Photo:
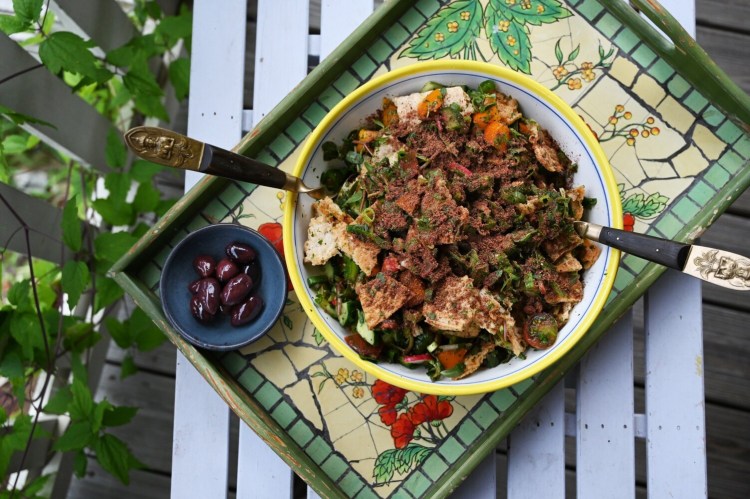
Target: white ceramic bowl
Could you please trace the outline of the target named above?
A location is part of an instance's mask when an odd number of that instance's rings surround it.
[[[418,63],[393,71],[369,81],[349,95],[331,110],[307,140],[293,174],[302,177],[306,185],[319,185],[319,176],[328,167],[323,158],[322,143],[329,141],[338,143],[353,130],[359,128],[367,117],[380,108],[384,97],[400,96],[419,91],[426,82],[433,81],[447,86],[464,85],[475,88],[484,80],[494,80],[501,91],[517,99],[524,116],[534,119],[551,134],[568,156],[578,164],[574,185],[585,184],[587,196],[598,199],[596,205],[587,211],[586,219],[597,224],[618,228],[622,228],[622,212],[618,189],[608,162],[596,139],[581,118],[563,101],[543,86],[516,72],[492,64],[452,60]],[[446,379],[436,382],[430,381],[425,369],[412,370],[397,364],[381,363],[377,364],[363,360],[344,341],[347,332],[339,323],[316,306],[313,301],[315,293],[307,286],[307,276],[320,274],[321,270],[303,263],[303,249],[314,200],[308,196],[289,195],[285,206],[284,239],[288,242],[286,256],[288,270],[295,290],[308,316],[334,348],[365,371],[389,383],[416,392],[449,395],[463,395],[493,391],[520,382],[549,366],[567,352],[581,338],[600,312],[613,285],[619,260],[619,251],[603,246],[601,255],[594,265],[584,273],[584,297],[572,311],[568,322],[559,332],[556,343],[547,350],[527,350],[525,359],[515,358],[509,362],[490,369],[481,369],[461,381]]]

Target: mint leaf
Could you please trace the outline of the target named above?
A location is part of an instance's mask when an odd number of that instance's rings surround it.
[[[53,446],[53,450],[65,452],[82,449],[89,445],[93,437],[93,432],[90,423],[87,421],[72,422],[61,437],[57,440]]]
[[[171,63],[168,70],[169,79],[173,86],[178,100],[183,100],[188,94],[189,88],[190,66],[190,60],[186,58],[179,58]]]
[[[80,251],[82,244],[82,234],[81,223],[78,217],[77,196],[75,196],[67,201],[63,210],[62,221],[62,235],[64,243],[74,252]]]
[[[88,268],[85,263],[78,261],[68,261],[63,268],[62,275],[62,290],[68,294],[68,303],[71,309],[74,308],[84,290],[90,281],[90,274]]]
[[[63,71],[67,71],[85,76],[98,83],[104,83],[114,75],[109,71],[99,66],[97,60],[89,49],[93,44],[84,40],[74,33],[62,31],[50,34],[39,46],[39,55],[43,63],[55,74],[59,74]]]
[[[39,18],[44,0],[13,0],[13,7],[16,17],[30,23],[37,22]]]
[[[114,128],[110,128],[106,137],[105,156],[105,160],[108,165],[114,168],[120,168],[124,166],[127,156],[127,151],[120,132]]]

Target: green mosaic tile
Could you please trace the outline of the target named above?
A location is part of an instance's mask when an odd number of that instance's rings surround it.
[[[342,459],[337,455],[334,454],[329,457],[321,466],[322,469],[331,479],[336,480],[343,475],[348,468],[348,464]]]
[[[322,438],[320,436],[316,436],[312,442],[308,446],[305,450],[306,452],[315,463],[320,464],[332,453],[332,449],[330,445]]]
[[[158,284],[161,275],[161,271],[155,264],[151,264],[144,267],[143,271],[139,272],[139,277],[149,289]]]
[[[343,99],[343,95],[334,88],[330,87],[320,94],[319,99],[318,99],[322,106],[330,110]]]
[[[153,260],[156,263],[163,265],[171,251],[170,247],[165,245],[163,249],[159,251]],[[181,240],[182,236],[179,239],[174,241],[175,244]],[[209,224],[208,223],[204,221],[204,226]],[[156,267],[158,271],[158,267]]]
[[[426,18],[419,13],[416,9],[412,8],[405,12],[399,20],[406,28],[408,30],[413,33],[423,24]]]
[[[676,98],[681,98],[691,87],[690,83],[687,82],[684,78],[679,75],[675,75],[670,81],[667,86],[672,95]]]
[[[639,37],[632,32],[632,31],[628,29],[624,29],[613,39],[614,43],[618,45],[622,50],[628,53],[637,45],[640,41]]]
[[[628,267],[633,274],[638,275],[645,269],[649,262],[645,260],[631,255],[628,255],[623,258],[622,263]]]
[[[607,37],[611,39],[614,35],[622,26],[618,20],[608,13],[603,15],[600,19],[596,24],[596,28],[603,34]]]
[[[210,224],[203,218],[198,216],[194,218],[185,225],[186,229],[192,232]]]
[[[659,237],[664,237],[670,239],[676,236],[685,226],[685,222],[692,218],[691,209],[688,203],[692,203],[695,208],[695,213],[700,209],[684,196],[680,201],[673,205],[673,211],[679,214],[679,219],[670,212],[664,214],[661,219],[657,221],[655,225],[652,225],[652,229],[654,228],[660,232]]]
[[[735,152],[730,150],[725,153],[719,160],[719,164],[723,167],[732,175],[738,173],[743,167],[745,162],[742,157]]]
[[[648,69],[648,73],[655,78],[658,82],[663,83],[675,73],[674,69],[663,59],[659,59]]]
[[[432,481],[427,477],[419,470],[417,470],[408,478],[403,487],[417,497],[421,497],[427,490],[432,484]]]
[[[364,487],[365,487],[365,484],[359,476],[353,471],[349,471],[340,481],[338,484],[347,497],[352,497]]]
[[[429,18],[438,11],[441,6],[437,0],[420,0],[415,5],[418,10],[424,15]]]
[[[525,380],[524,380],[513,385],[513,390],[519,395],[523,393],[534,384],[533,380],[534,379],[530,378]]]
[[[403,45],[410,36],[410,33],[401,26],[397,24],[395,24],[386,31],[383,35],[386,40],[394,47],[399,47]]]
[[[227,216],[229,212],[227,208],[216,199],[215,200],[207,204],[203,209],[201,213],[205,216],[216,221],[217,222],[223,219]]]
[[[586,0],[577,7],[578,10],[586,19],[591,20],[603,10],[603,7],[595,0]]]
[[[310,123],[315,126],[323,119],[326,114],[326,110],[317,103],[314,103],[303,113],[303,117]]]
[[[286,401],[282,401],[271,413],[271,415],[282,428],[286,429],[292,422],[296,417],[296,412]]]
[[[267,149],[262,150],[256,157],[259,161],[268,164],[272,166],[276,166],[278,164],[278,160],[273,157]]]
[[[618,292],[622,292],[625,288],[631,284],[635,276],[629,272],[625,269],[621,267],[618,271],[615,280],[614,287]],[[609,299],[613,299],[612,294]]]
[[[394,50],[384,41],[379,39],[373,43],[367,51],[374,60],[382,63],[386,61],[390,56]]]
[[[438,453],[442,456],[451,464],[455,462],[462,454],[464,452],[464,448],[452,435],[444,440],[438,449]]]
[[[355,497],[355,499],[380,499],[380,497],[373,491],[368,487],[366,487],[358,493]]]
[[[307,424],[300,419],[288,432],[291,437],[293,438],[296,443],[303,447],[314,437],[314,433],[312,432]]]
[[[304,141],[308,134],[312,131],[308,124],[306,124],[301,118],[296,118],[294,122],[286,129],[286,133],[298,144]]]
[[[712,186],[705,182],[701,181],[692,186],[687,196],[701,206],[707,205],[714,195],[716,191]]]
[[[697,90],[694,90],[685,98],[684,103],[687,107],[691,109],[696,113],[700,113],[701,111],[708,103],[707,99],[700,94]]]
[[[246,361],[244,357],[235,352],[231,352],[221,359],[222,364],[230,374],[230,375],[234,377],[247,365]]]
[[[221,193],[220,198],[225,204],[231,208],[233,208],[243,201],[245,197],[245,193],[234,183],[230,183]]]
[[[373,74],[376,69],[375,63],[371,60],[369,56],[364,55],[352,65],[352,68],[357,75],[363,80],[367,79]]]
[[[437,454],[431,453],[428,457],[423,463],[422,468],[424,471],[432,480],[437,481],[448,469],[448,465]]]
[[[480,434],[481,436],[482,430],[469,419],[466,419],[461,425],[457,433],[458,438],[467,446],[473,443]]]
[[[726,119],[722,112],[712,105],[709,105],[707,109],[703,113],[703,119],[710,125],[716,127]]]
[[[282,134],[280,134],[268,147],[280,158],[284,158],[290,154],[295,148],[295,144],[289,138]]]
[[[495,420],[497,416],[497,412],[489,403],[485,401],[475,409],[471,413],[474,420],[484,429],[489,428]]]
[[[252,367],[248,367],[237,380],[240,384],[248,390],[248,392],[252,393],[262,384],[264,380],[262,376]]]
[[[269,383],[264,383],[256,393],[255,395],[257,400],[266,408],[272,407],[281,397],[279,391],[273,384]]]
[[[510,407],[517,399],[515,395],[511,391],[507,389],[503,389],[494,393],[490,396],[490,402],[500,411],[504,411]]]
[[[657,57],[655,53],[645,44],[641,44],[631,55],[635,61],[643,67],[648,67]]]
[[[734,146],[734,150],[738,153],[745,158],[750,158],[750,137],[746,135],[740,139]]]
[[[347,95],[357,88],[360,84],[360,82],[350,71],[346,71],[334,82],[333,86],[343,94]]]
[[[734,143],[742,134],[742,130],[736,125],[732,121],[727,120],[720,126],[716,132],[717,136],[727,143],[730,144]]]
[[[721,188],[728,183],[731,177],[727,171],[718,164],[714,164],[707,172],[704,177],[707,182],[717,189]]]

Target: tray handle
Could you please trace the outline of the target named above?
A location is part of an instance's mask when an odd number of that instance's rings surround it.
[[[625,0],[600,0],[610,13],[624,24],[634,30],[646,44],[672,65],[687,81],[701,92],[718,108],[747,132],[750,132],[750,98],[710,57],[667,10],[656,0],[630,0],[630,6]],[[666,34],[669,40],[647,23],[636,11],[640,11]]]

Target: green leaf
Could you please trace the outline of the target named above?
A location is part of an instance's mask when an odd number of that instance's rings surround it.
[[[580,51],[580,43],[569,55],[567,59],[568,62],[570,62],[574,60],[578,55]]]
[[[144,160],[140,159],[135,161],[134,161],[129,172],[132,178],[139,183],[144,183],[152,181],[153,176],[165,169],[163,166]]]
[[[23,133],[24,134],[17,134],[9,135],[4,138],[2,142],[2,146],[6,154],[11,155],[23,153],[29,149],[28,145],[29,143],[27,134]]]
[[[88,385],[76,378],[70,386],[71,389],[72,399],[71,403],[69,407],[70,415],[73,420],[88,420],[93,413],[94,409],[94,404],[92,395]]]
[[[138,369],[132,356],[128,354],[123,360],[121,364],[120,379],[124,379],[128,377],[137,373]]]
[[[8,302],[15,306],[18,311],[31,311],[33,308],[30,294],[31,292],[31,285],[30,280],[25,279],[12,285],[7,295]]]
[[[15,15],[19,18],[32,23],[37,22],[40,16],[44,0],[13,0],[13,7]]]
[[[376,484],[385,483],[389,482],[393,476],[395,469],[395,456],[399,449],[388,449],[379,454],[376,459],[373,471],[373,475]]]
[[[171,63],[168,70],[168,74],[178,100],[182,100],[188,95],[189,87],[190,65],[190,60],[187,58],[179,58]]]
[[[105,413],[113,409],[112,405],[109,401],[105,399],[100,402],[95,404],[91,419],[92,426],[92,430],[97,434],[102,427],[102,423]]]
[[[9,169],[9,165],[6,158],[4,149],[2,144],[0,141],[0,183],[9,183],[10,178]]]
[[[155,29],[156,40],[164,45],[168,48],[172,48],[180,39],[191,37],[192,27],[192,14],[188,9],[183,9],[180,15],[164,17],[159,23]]]
[[[94,312],[97,312],[119,300],[124,294],[122,287],[109,277],[97,277],[96,285],[97,289],[96,290]],[[115,261],[113,260],[105,260],[108,262]]]
[[[320,346],[325,340],[325,339],[321,332],[316,328],[315,327],[313,333],[313,337],[315,340],[317,345]]]
[[[163,333],[145,313],[142,309],[136,308],[131,315],[127,322],[130,329],[130,334],[139,350],[144,351],[149,351],[154,349],[161,345],[166,339]]]
[[[124,425],[130,422],[137,413],[139,408],[135,407],[123,406],[116,407],[112,406],[109,410],[105,412],[102,421],[102,425],[106,427],[112,427]]]
[[[109,129],[106,139],[105,154],[105,161],[110,167],[117,168],[124,167],[127,156],[126,148],[120,133],[116,128],[113,127]]]
[[[84,451],[80,450],[75,453],[74,460],[74,472],[77,478],[82,478],[85,476],[87,468],[88,460]]]
[[[530,75],[531,49],[531,43],[528,34],[528,27],[515,21],[509,21],[501,16],[500,11],[493,11],[488,14],[487,18],[486,31],[491,34],[489,39],[491,48],[504,63],[514,70],[520,71]]]
[[[113,317],[107,317],[104,322],[108,332],[117,345],[121,348],[125,349],[132,346],[132,340],[126,327],[124,322],[119,321]]]
[[[15,417],[12,428],[8,430],[8,425],[4,426],[4,432],[0,441],[0,476],[7,477],[7,473],[11,458],[13,454],[24,449],[29,438],[31,438],[32,430],[32,425],[30,416],[25,414],[21,414]]]
[[[24,367],[21,358],[16,351],[12,351],[6,353],[0,362],[0,375],[8,379],[21,378],[24,376]]]
[[[56,128],[53,124],[33,117],[22,113],[17,112],[12,109],[2,105],[0,105],[0,113],[8,117],[13,123],[18,124],[30,123],[39,124],[51,127]]]
[[[163,95],[163,91],[157,82],[155,77],[148,68],[145,61],[132,65],[130,70],[123,76],[123,83],[133,96],[135,103],[137,109],[147,116],[155,116],[168,122],[169,118],[161,101]]]
[[[561,51],[560,45],[562,38],[560,38],[556,43],[554,51],[555,52],[555,56],[557,60],[558,64],[562,64],[563,56],[562,49]]]
[[[408,47],[398,57],[405,57],[416,58],[420,60],[435,59],[456,55],[473,45],[480,32],[482,17],[482,6],[479,0],[463,0],[449,4],[432,17],[410,42]]]
[[[98,199],[91,202],[92,206],[102,217],[106,222],[114,226],[122,226],[131,225],[135,219],[135,213],[132,206],[128,204],[125,204],[108,199]]]
[[[143,466],[135,458],[124,443],[116,437],[110,434],[106,434],[94,442],[94,447],[99,464],[107,471],[117,478],[125,485],[129,485],[129,469]]]
[[[72,394],[69,386],[64,386],[55,392],[43,409],[43,412],[50,414],[61,415],[67,413],[72,402]]]
[[[105,68],[100,67],[94,55],[89,49],[93,44],[85,41],[75,33],[63,31],[50,34],[39,46],[39,55],[43,63],[55,74],[59,74],[63,71],[67,71],[85,76],[96,82],[101,83],[106,82],[114,75]]]
[[[63,434],[53,445],[53,450],[64,452],[78,450],[82,449],[89,445],[93,439],[94,434],[91,426],[88,421],[77,421],[71,423]]]
[[[506,0],[491,0],[489,8],[502,11],[506,18],[513,19],[521,24],[540,25],[544,23],[552,23],[571,16],[571,12],[560,4],[562,3],[557,0],[528,0],[526,3],[519,1],[510,6]]]
[[[21,19],[14,15],[0,15],[0,30],[8,36],[25,31],[30,28],[32,22],[25,20]]]
[[[74,252],[80,251],[82,244],[82,233],[81,222],[78,217],[77,195],[67,201],[63,210],[62,221],[62,235],[64,243]]]
[[[106,232],[98,235],[94,242],[94,249],[96,258],[104,261],[113,263],[117,260],[135,244],[137,238],[127,232]]]
[[[90,281],[90,275],[89,270],[85,263],[80,261],[67,261],[63,268],[62,275],[62,290],[68,294],[68,304],[71,309],[74,308],[84,290]]]
[[[44,347],[43,333],[40,324],[39,319],[35,313],[29,312],[20,313],[16,312],[11,316],[10,323],[10,327],[11,335],[16,341],[20,345],[23,357],[29,359],[35,359],[34,352],[36,350],[42,351]]]
[[[140,213],[144,213],[153,212],[158,207],[160,200],[161,193],[156,189],[152,183],[141,183],[138,188],[133,202],[133,206],[136,211]]]
[[[432,451],[432,449],[418,444],[411,443],[404,448],[399,450],[395,455],[395,468],[400,474],[404,474],[423,462]]]

